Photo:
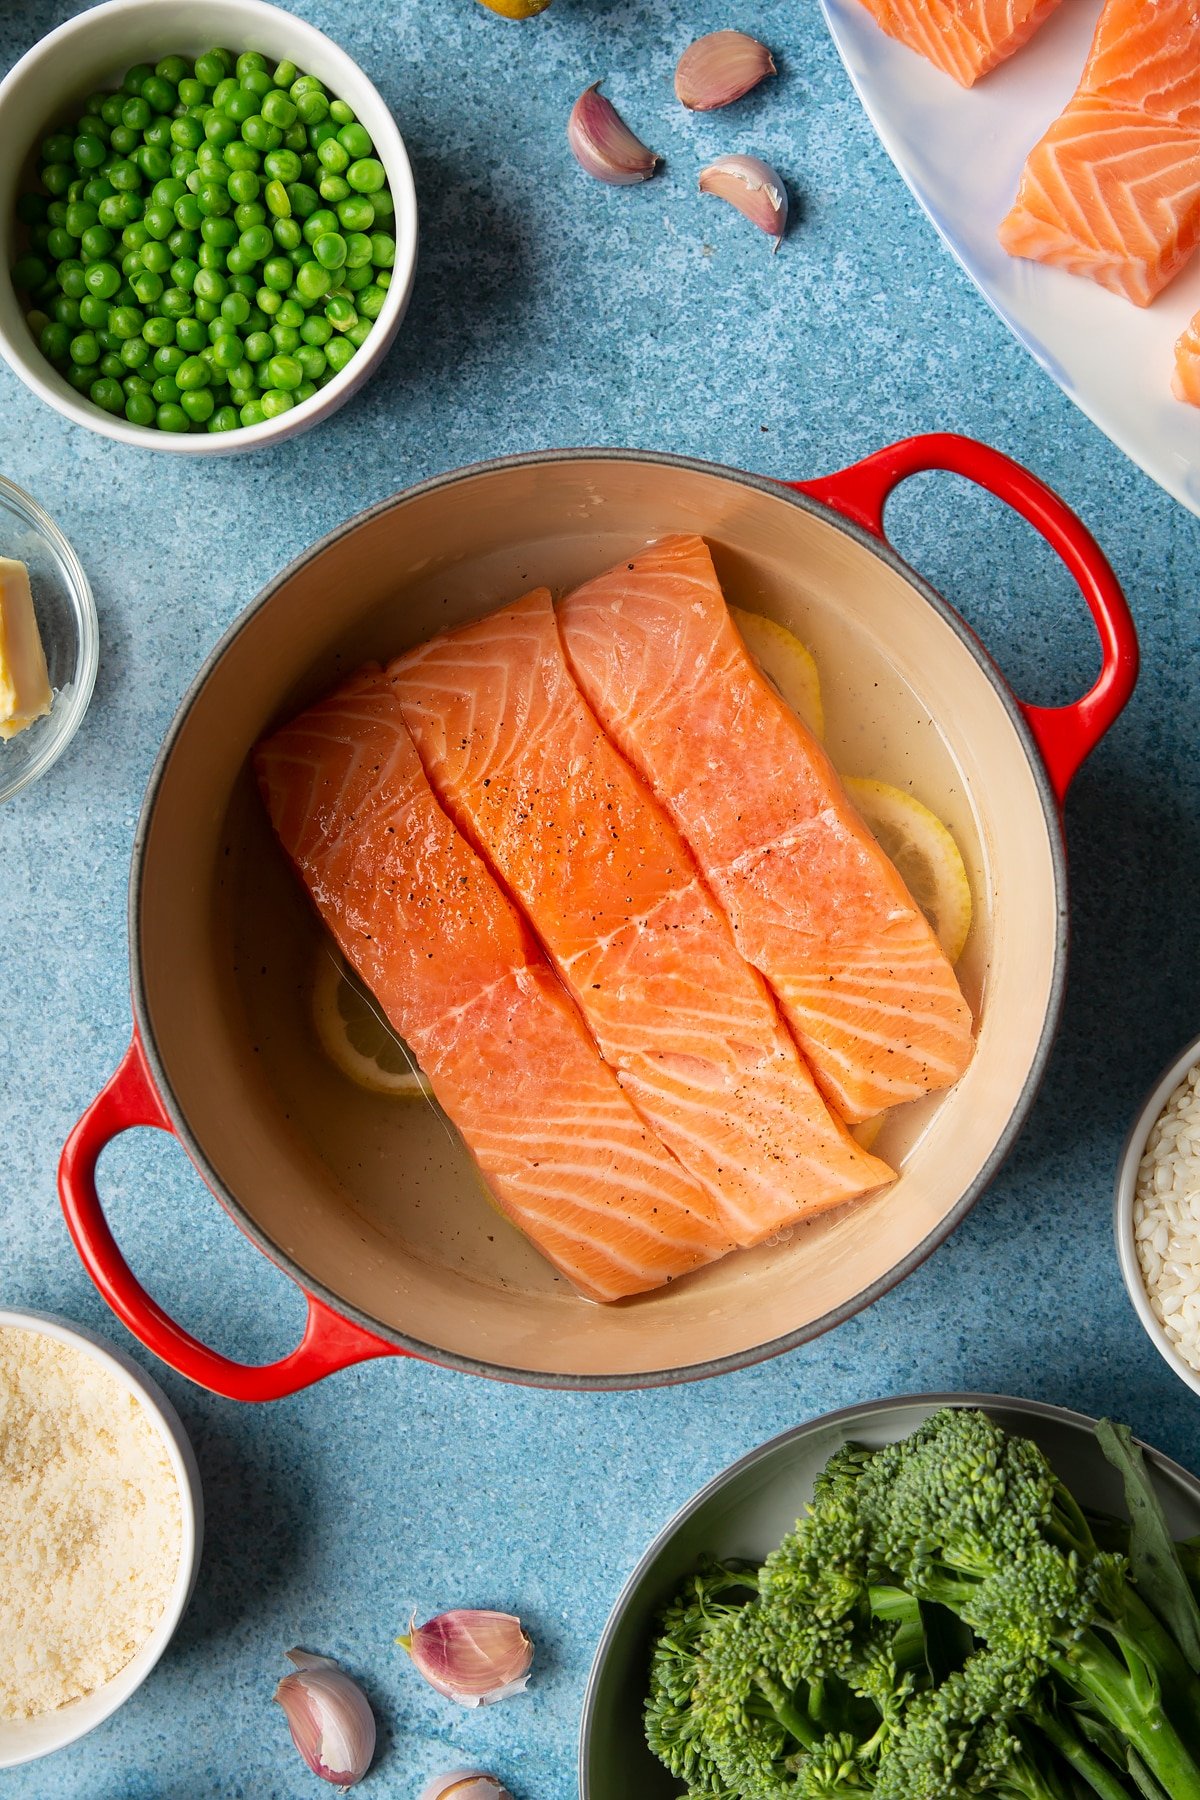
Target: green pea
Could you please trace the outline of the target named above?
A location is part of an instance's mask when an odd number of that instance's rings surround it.
[[[347,181],[340,175],[334,175],[326,173],[320,179],[318,189],[320,196],[329,206],[336,207],[351,197],[351,190]]]
[[[101,350],[94,332],[86,331],[79,334],[72,339],[69,348],[70,355],[74,363],[85,366],[96,363],[100,360]]]
[[[228,53],[217,51],[210,51],[197,58],[195,66],[195,78],[209,88],[215,88],[228,74],[229,64]]]
[[[193,284],[195,293],[201,299],[219,304],[225,298],[228,291],[228,285],[224,277],[215,269],[200,269]]]
[[[261,102],[263,98],[273,90],[273,86],[270,74],[266,69],[250,71],[242,77],[242,84]]]
[[[356,300],[357,309],[370,321],[376,320],[383,309],[387,297],[384,289],[373,283],[359,293]]]
[[[233,279],[251,278],[258,259],[242,248],[239,242],[227,252],[226,267]]]
[[[219,315],[219,308],[216,302],[203,299],[194,299],[195,320],[205,327]]]
[[[263,284],[269,289],[284,292],[291,285],[293,272],[291,263],[284,257],[270,257],[263,266],[262,275]]]
[[[257,364],[266,361],[274,352],[275,347],[269,335],[263,331],[251,332],[244,342],[245,357],[252,363]]]
[[[119,121],[131,130],[140,133],[149,125],[153,116],[154,108],[146,98],[144,91],[141,95],[131,97],[125,100],[119,111]],[[114,125],[118,120],[111,120]]]
[[[227,217],[206,217],[201,226],[201,234],[206,244],[222,249],[227,249],[237,242],[239,235],[235,221]]]
[[[127,218],[125,203],[127,196],[114,195],[101,201],[98,209],[99,223],[113,231],[123,231]]]
[[[353,124],[355,120],[355,115],[352,108],[345,101],[338,99],[332,99],[330,105],[330,117],[339,125]]]
[[[242,294],[252,302],[257,289],[257,283],[252,274],[232,274],[230,280],[231,291]]]
[[[108,257],[115,248],[116,240],[114,233],[105,226],[96,224],[84,231],[80,241],[81,252],[85,262],[98,261]]]
[[[231,171],[228,186],[229,195],[236,205],[252,204],[257,201],[261,186],[258,174],[249,169]]]
[[[258,97],[245,87],[240,86],[225,99],[222,105],[222,110],[228,118],[240,127],[248,119],[257,115],[259,106]]]
[[[226,294],[220,305],[220,315],[231,327],[235,328],[245,323],[251,310],[250,300],[243,294],[235,290]]]
[[[338,141],[351,159],[360,159],[370,156],[374,147],[368,131],[360,123],[354,122],[342,125],[337,134]]]
[[[144,84],[153,74],[151,66],[147,64],[135,64],[128,69],[122,83],[122,90],[126,95],[135,96],[142,93]]]
[[[98,215],[97,208],[81,200],[67,204],[62,226],[72,238],[82,239],[85,231],[97,223]]]
[[[372,259],[371,238],[363,232],[353,232],[346,236],[346,267],[352,269],[370,266]]]
[[[239,204],[235,211],[234,216],[239,232],[246,230],[253,226],[266,223],[268,216],[265,206],[256,201]]]
[[[178,320],[176,331],[176,348],[193,355],[199,352],[207,345],[207,328],[199,318],[186,318]]]
[[[304,378],[304,371],[297,358],[289,354],[275,354],[266,363],[266,372],[271,388],[290,391],[299,386]]]
[[[168,237],[167,244],[173,257],[193,257],[198,249],[200,240],[197,232],[178,226]]]
[[[342,199],[336,207],[339,223],[343,231],[364,234],[369,233],[375,222],[375,209],[372,201],[365,196],[352,194]]]
[[[199,230],[204,216],[197,197],[189,192],[185,192],[174,202],[173,213],[179,228],[187,230]]]
[[[201,216],[200,223],[207,217],[223,217],[231,211],[234,203],[226,188],[219,181],[207,180],[201,183],[196,195],[196,202]]]
[[[274,248],[274,241],[271,231],[263,224],[252,224],[242,231],[239,240],[239,245],[255,262],[263,261],[270,256]]]
[[[97,208],[102,200],[111,196],[115,191],[111,183],[104,174],[91,177],[84,185],[82,198],[84,203]]]
[[[204,139],[203,126],[194,118],[187,114],[174,118],[171,127],[171,140],[178,148],[194,152]]]
[[[110,309],[108,328],[118,339],[124,340],[140,336],[145,320],[144,314],[137,307],[117,306]]]
[[[277,149],[266,154],[263,159],[263,170],[269,179],[281,181],[285,184],[299,180],[301,171],[300,157],[292,151],[285,149]]]
[[[130,154],[132,159],[137,165],[145,179],[152,181],[164,178],[170,174],[172,160],[166,149],[148,144]]]
[[[137,146],[140,140],[138,132],[119,124],[112,131],[110,141],[110,149],[117,157],[126,158]]]
[[[276,316],[276,324],[290,328],[297,328],[304,322],[305,314],[304,308],[293,298],[289,297],[284,299]]]
[[[336,232],[338,223],[336,213],[324,208],[320,208],[306,217],[303,228],[304,240],[311,245],[317,237],[327,232]]]
[[[185,77],[178,83],[178,96],[180,102],[192,117],[192,109],[199,107],[206,101],[207,91],[204,83],[194,77]]]
[[[186,432],[190,427],[190,420],[181,406],[175,403],[160,404],[157,410],[156,421],[158,428],[165,431]]]
[[[175,377],[181,392],[209,385],[210,378],[208,366],[198,354],[187,358],[180,364],[175,372]]]
[[[65,193],[72,179],[70,170],[65,163],[55,163],[43,168],[41,175],[42,183],[53,196]]]
[[[57,265],[56,278],[63,293],[79,300],[87,290],[84,266],[81,260],[74,258],[67,258]]]
[[[286,149],[299,155],[308,150],[308,138],[307,129],[298,118],[293,124],[284,130],[283,144]]]
[[[51,164],[65,164],[71,160],[73,151],[73,141],[70,135],[65,133],[56,133],[46,137],[41,146],[40,155],[43,162]]]
[[[317,152],[320,163],[327,172],[338,175],[349,167],[352,159],[335,134],[325,137],[319,144]]]
[[[282,325],[276,321],[272,326],[269,334],[276,352],[289,355],[297,349],[302,341],[298,330],[294,327]]]
[[[223,406],[214,412],[212,417],[208,422],[208,428],[210,432],[222,432],[237,429],[240,422],[238,412],[231,406]]]
[[[176,333],[176,321],[164,315],[157,315],[147,319],[143,329],[143,339],[155,349],[174,344]]]
[[[64,372],[65,378],[71,386],[79,391],[86,393],[96,378],[96,371],[93,365],[83,365],[73,362],[68,365]]]
[[[303,342],[295,351],[295,359],[307,380],[316,381],[325,371],[328,365],[324,350],[318,346]]]
[[[115,265],[108,261],[99,261],[89,265],[85,270],[85,282],[90,294],[104,300],[111,299],[121,285],[121,274]]]
[[[300,329],[302,341],[310,346],[323,347],[328,343],[333,334],[332,328],[327,319],[320,315],[315,315],[306,318]]]
[[[280,218],[275,220],[272,229],[274,240],[281,250],[292,252],[299,249],[303,241],[301,227],[298,221],[292,218]]]
[[[297,120],[297,109],[293,101],[283,92],[277,89],[272,89],[262,98],[261,116],[271,125],[284,130]]]
[[[265,417],[261,405],[256,401],[249,401],[240,409],[240,418],[243,428],[263,423]]]
[[[311,242],[316,261],[324,268],[330,271],[340,269],[347,261],[347,246],[345,238],[335,232],[327,232],[319,235]]]
[[[175,372],[187,358],[187,354],[183,348],[173,343],[158,347],[153,358],[153,369],[158,376],[168,375],[173,376]]]
[[[314,188],[301,180],[289,184],[289,196],[293,215],[306,221],[315,213],[322,210],[320,196]]]
[[[213,342],[213,361],[220,370],[229,370],[235,368],[243,361],[245,353],[244,346],[240,338],[234,332],[226,331]]]
[[[385,186],[372,196],[372,201],[375,211],[377,225],[385,229],[394,216],[395,209],[393,197]]]
[[[137,426],[146,427],[155,424],[157,408],[153,399],[149,394],[135,393],[126,397],[124,403],[125,416],[129,422]]]
[[[95,404],[111,414],[123,412],[125,404],[125,397],[119,380],[108,377],[101,377],[92,384],[89,390],[90,397]]]
[[[372,278],[372,270],[366,266],[353,269],[344,268],[339,273],[340,284],[351,293],[356,294],[371,284]]]
[[[291,204],[285,184],[281,181],[275,180],[268,183],[264,196],[269,211],[277,217],[284,218],[290,216]]]
[[[260,403],[264,418],[274,418],[292,409],[295,403],[291,393],[275,386],[263,393]]]
[[[110,308],[107,299],[88,292],[79,301],[80,320],[83,326],[99,332],[107,327]]]
[[[185,392],[181,395],[180,404],[191,422],[203,423],[211,417],[215,409],[215,403],[212,393],[206,389],[200,389]]]
[[[279,127],[270,123],[259,114],[252,114],[242,125],[242,137],[245,144],[259,152],[272,151],[282,143],[282,133]]]
[[[164,284],[160,276],[149,271],[145,271],[134,276],[132,284],[136,298],[142,305],[153,305],[161,296]]]
[[[347,341],[357,348],[362,346],[371,330],[372,321],[361,317],[359,321],[346,335]]]
[[[124,366],[133,369],[143,368],[149,361],[152,353],[150,347],[144,337],[131,339],[123,343],[118,354]]]
[[[152,109],[155,115],[168,115],[172,113],[178,101],[177,87],[160,69],[149,77],[142,87],[141,97]]]
[[[160,275],[165,274],[174,259],[169,244],[153,238],[143,246],[140,252],[143,265],[149,271]]]
[[[77,329],[81,323],[80,300],[64,294],[52,301],[50,309],[52,319],[66,325],[73,331]]]
[[[43,329],[40,335],[39,344],[42,354],[54,363],[65,362],[69,356],[71,333],[67,325],[51,320]]]
[[[75,255],[76,242],[64,226],[57,226],[48,231],[47,248],[51,256],[58,260]]]
[[[192,302],[190,292],[175,285],[165,289],[159,304],[165,316],[177,320],[188,315],[191,310]]]
[[[198,264],[188,258],[179,258],[171,265],[170,276],[171,285],[190,293],[194,285],[199,269]]]
[[[372,195],[383,189],[386,182],[386,172],[382,164],[377,159],[369,157],[351,163],[346,172],[346,178],[352,188],[359,193]]]
[[[25,292],[32,292],[47,280],[49,273],[48,266],[39,256],[27,255],[19,259],[12,268],[12,278],[15,288]]]
[[[171,207],[154,203],[145,210],[142,222],[150,237],[160,241],[166,239],[175,227],[175,216]]]
[[[107,152],[104,140],[92,133],[84,133],[75,139],[73,147],[74,160],[79,167],[88,169],[99,167],[105,160]]]
[[[197,254],[197,260],[201,269],[219,272],[223,274],[226,266],[226,251],[203,241]]]
[[[313,91],[297,96],[293,93],[299,119],[310,128],[317,126],[328,119],[330,105],[327,97],[322,93]]]
[[[281,292],[264,287],[260,287],[256,294],[256,305],[259,310],[270,318],[277,314],[283,303],[283,298]]]
[[[356,346],[344,337],[333,337],[326,347],[326,355],[329,366],[335,373],[339,373],[352,358],[356,350]]]
[[[235,140],[238,135],[237,123],[225,113],[214,106],[204,121],[204,130],[207,143],[219,149],[223,149],[227,145]]]
[[[328,301],[325,308],[325,316],[336,331],[344,333],[350,330],[358,321],[357,311],[348,297],[336,293]]]
[[[299,71],[294,63],[288,59],[284,59],[277,64],[272,74],[274,86],[279,89],[288,90],[299,77]]]

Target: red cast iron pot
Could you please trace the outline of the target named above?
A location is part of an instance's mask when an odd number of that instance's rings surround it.
[[[272,581],[217,647],[178,712],[151,779],[134,850],[130,905],[134,1038],[119,1069],[73,1131],[61,1158],[60,1191],[70,1231],[92,1278],[131,1332],[179,1372],[228,1398],[270,1400],[365,1358],[404,1352],[494,1377],[552,1386],[635,1387],[723,1371],[792,1347],[850,1316],[912,1270],[962,1219],[1016,1138],[1043,1072],[1062,1001],[1066,951],[1066,878],[1059,809],[1073,775],[1128,700],[1137,674],[1137,643],[1128,608],[1103,554],[1081,523],[1042,482],[996,451],[958,436],[907,439],[830,478],[790,485],[663,455],[600,451],[552,452],[455,471],[388,500],[337,530]],[[539,583],[561,591],[656,536],[694,529],[710,539],[730,601],[780,619],[812,648],[823,677],[829,751],[842,771],[910,786],[948,819],[963,849],[974,891],[975,923],[959,972],[979,1023],[976,1056],[956,1088],[890,1115],[878,1147],[900,1174],[889,1190],[797,1229],[787,1242],[736,1255],[654,1295],[606,1309],[582,1301],[487,1204],[468,1158],[432,1109],[361,1092],[322,1054],[310,1021],[311,972],[323,953],[311,909],[273,840],[246,765],[255,741],[365,658],[390,655]],[[1006,500],[1052,544],[1077,581],[1101,639],[1102,671],[1083,699],[1058,709],[1022,705],[964,622],[889,546],[882,526],[886,497],[907,476],[934,468],[957,472]],[[95,1187],[96,1159],[113,1136],[137,1124],[173,1131],[216,1196],[250,1238],[298,1282],[308,1298],[308,1324],[298,1349],[273,1365],[250,1368],[215,1353],[179,1327],[135,1280],[109,1231]]]

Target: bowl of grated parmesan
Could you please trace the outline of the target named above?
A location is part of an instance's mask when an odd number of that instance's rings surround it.
[[[66,1747],[112,1714],[145,1680],[166,1649],[191,1597],[200,1558],[203,1512],[198,1467],[184,1428],[166,1395],[134,1362],[100,1337],[55,1316],[0,1308],[0,1644],[0,1770]]]
[[[1140,1320],[1159,1353],[1191,1389],[1200,1395],[1200,1041],[1199,1037],[1184,1048],[1164,1072],[1144,1104],[1125,1145],[1118,1168],[1115,1219],[1117,1250],[1124,1280]]]

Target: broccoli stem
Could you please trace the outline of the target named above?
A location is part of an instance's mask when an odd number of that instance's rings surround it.
[[[1173,1800],[1200,1800],[1200,1768],[1159,1704],[1147,1703],[1142,1682],[1112,1653],[1094,1632],[1088,1632],[1068,1649],[1052,1648],[1048,1665],[1074,1693],[1093,1704],[1120,1731]]]
[[[756,1684],[780,1724],[806,1749],[812,1750],[819,1741],[819,1734],[809,1719],[797,1707],[791,1695],[781,1683],[765,1668],[760,1668],[756,1676]]]
[[[1039,1712],[1036,1721],[1039,1729],[1058,1753],[1087,1785],[1092,1788],[1100,1800],[1129,1800],[1128,1791],[1123,1781],[1104,1763],[1089,1750],[1075,1734],[1052,1714]]]

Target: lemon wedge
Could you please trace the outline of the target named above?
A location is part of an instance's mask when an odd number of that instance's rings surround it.
[[[481,0],[481,4],[494,13],[507,19],[517,21],[525,20],[541,13],[549,6],[552,0]]]
[[[751,657],[785,702],[819,740],[824,735],[824,718],[819,674],[812,654],[794,634],[775,620],[731,606],[729,611]]]
[[[312,1016],[319,1042],[333,1064],[358,1086],[373,1092],[399,1097],[431,1097],[432,1090],[409,1049],[385,1021],[373,997],[340,956],[325,948],[319,954],[312,992]]]
[[[914,900],[927,916],[948,959],[954,964],[963,951],[972,922],[972,902],[969,882],[962,856],[952,834],[937,816],[907,792],[874,779],[846,778],[845,787],[869,828],[899,872]]]

